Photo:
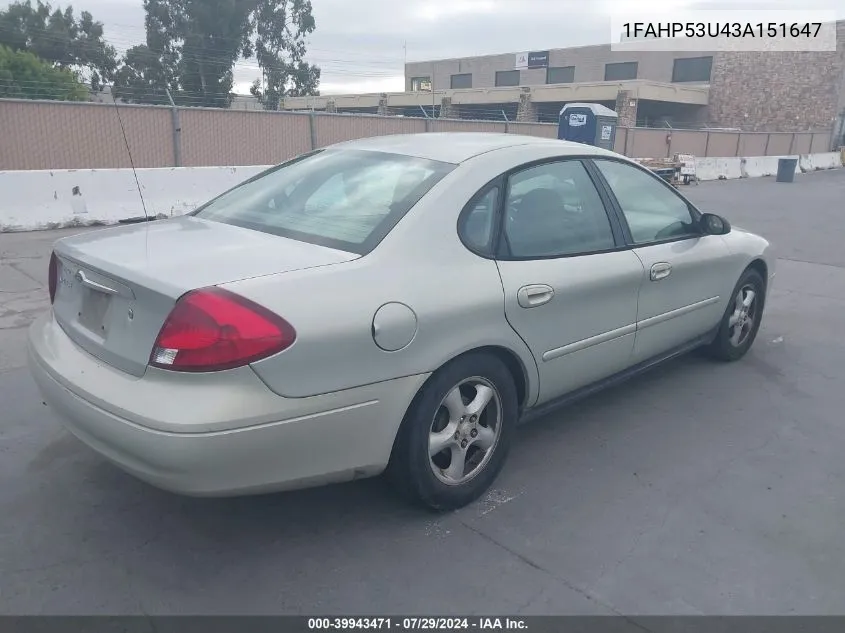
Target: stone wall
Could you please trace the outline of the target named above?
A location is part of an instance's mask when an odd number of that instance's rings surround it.
[[[833,128],[833,144],[834,148],[845,147],[845,62],[843,62],[840,71],[839,96],[836,110],[837,114],[836,122]],[[845,49],[845,42],[838,41],[838,48]],[[842,53],[845,57],[845,50],[842,50]]]
[[[765,131],[774,130],[785,132],[832,129],[841,108],[840,100],[845,92],[845,20],[837,23],[837,52],[718,52],[714,58],[707,118],[712,125],[722,127],[736,127],[748,131]]]
[[[620,90],[617,94],[616,105],[615,110],[618,115],[618,127],[635,127],[637,120],[637,99],[630,91]]]
[[[441,118],[445,118],[456,119],[460,118],[460,106],[452,104],[452,99],[449,97],[442,97],[441,102],[439,116]]]
[[[529,88],[522,88],[518,105],[517,114],[517,122],[538,122],[538,112],[536,106],[531,99],[531,93]]]

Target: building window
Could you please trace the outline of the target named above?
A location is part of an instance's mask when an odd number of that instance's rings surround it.
[[[619,63],[609,63],[605,65],[605,81],[615,81],[633,79],[637,79],[638,63],[636,62],[621,62]]]
[[[713,58],[709,56],[708,57],[680,58],[674,60],[672,82],[709,82],[711,77],[712,62]]]
[[[411,80],[411,91],[417,92],[422,91],[431,91],[432,87],[430,77],[413,77]]]
[[[465,74],[459,74],[451,75],[451,88],[455,89],[472,88],[472,73],[467,73]]]
[[[495,74],[495,86],[520,86],[520,70],[511,70],[509,71],[497,71]]]
[[[552,84],[573,83],[574,81],[575,66],[569,66],[567,67],[551,67],[547,69],[547,84]]]

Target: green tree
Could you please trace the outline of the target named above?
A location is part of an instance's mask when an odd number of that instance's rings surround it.
[[[166,86],[178,104],[226,108],[231,103],[234,65],[241,58],[256,58],[265,81],[251,89],[268,109],[277,109],[280,98],[286,94],[315,94],[319,85],[320,69],[304,62],[305,38],[316,28],[310,0],[145,0],[147,43],[128,51],[115,81],[117,93],[124,99],[144,103],[161,103]]]
[[[0,10],[0,45],[5,45],[13,50],[30,52],[59,68],[77,71],[90,85],[93,90],[100,90],[104,81],[112,81],[117,65],[117,55],[115,49],[106,43],[103,37],[103,24],[95,21],[89,12],[83,11],[77,20],[71,5],[62,10],[38,0],[34,6],[30,0],[13,2],[6,10]]]
[[[116,73],[112,92],[114,96],[127,102],[165,105],[169,103],[168,90],[173,94],[178,96],[178,86],[172,71],[173,64],[166,63],[160,54],[151,50],[147,45],[138,45],[127,50],[122,64]]]
[[[80,82],[75,72],[68,69],[58,68],[29,52],[13,50],[9,47],[0,45],[0,97],[7,98],[40,99],[74,101],[87,101],[89,95],[87,87]]]
[[[277,110],[282,96],[298,96],[317,95],[321,72],[319,68],[303,61],[306,50],[305,38],[316,29],[310,0],[265,0],[260,2],[255,13],[255,55],[262,72],[262,81],[256,81],[250,90],[268,110]]]
[[[234,64],[242,55],[252,53],[249,38],[251,28],[250,17],[256,6],[258,0],[145,0],[147,43],[150,49],[159,52],[166,61],[176,66],[171,69],[178,81],[182,94],[180,99],[197,106],[224,107],[230,105]]]

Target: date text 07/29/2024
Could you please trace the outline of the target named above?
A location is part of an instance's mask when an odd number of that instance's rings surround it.
[[[517,618],[487,617],[466,618],[462,617],[407,617],[399,618],[377,617],[360,617],[336,618],[308,618],[307,627],[309,631],[330,630],[346,630],[423,631],[506,630],[528,630],[525,620]]]

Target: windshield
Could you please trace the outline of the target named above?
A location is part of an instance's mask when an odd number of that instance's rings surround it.
[[[195,212],[196,217],[240,226],[303,241],[361,254],[371,251],[409,210],[438,182],[453,169],[454,165],[401,155],[355,150],[325,150],[303,156],[267,171],[223,194]]]

